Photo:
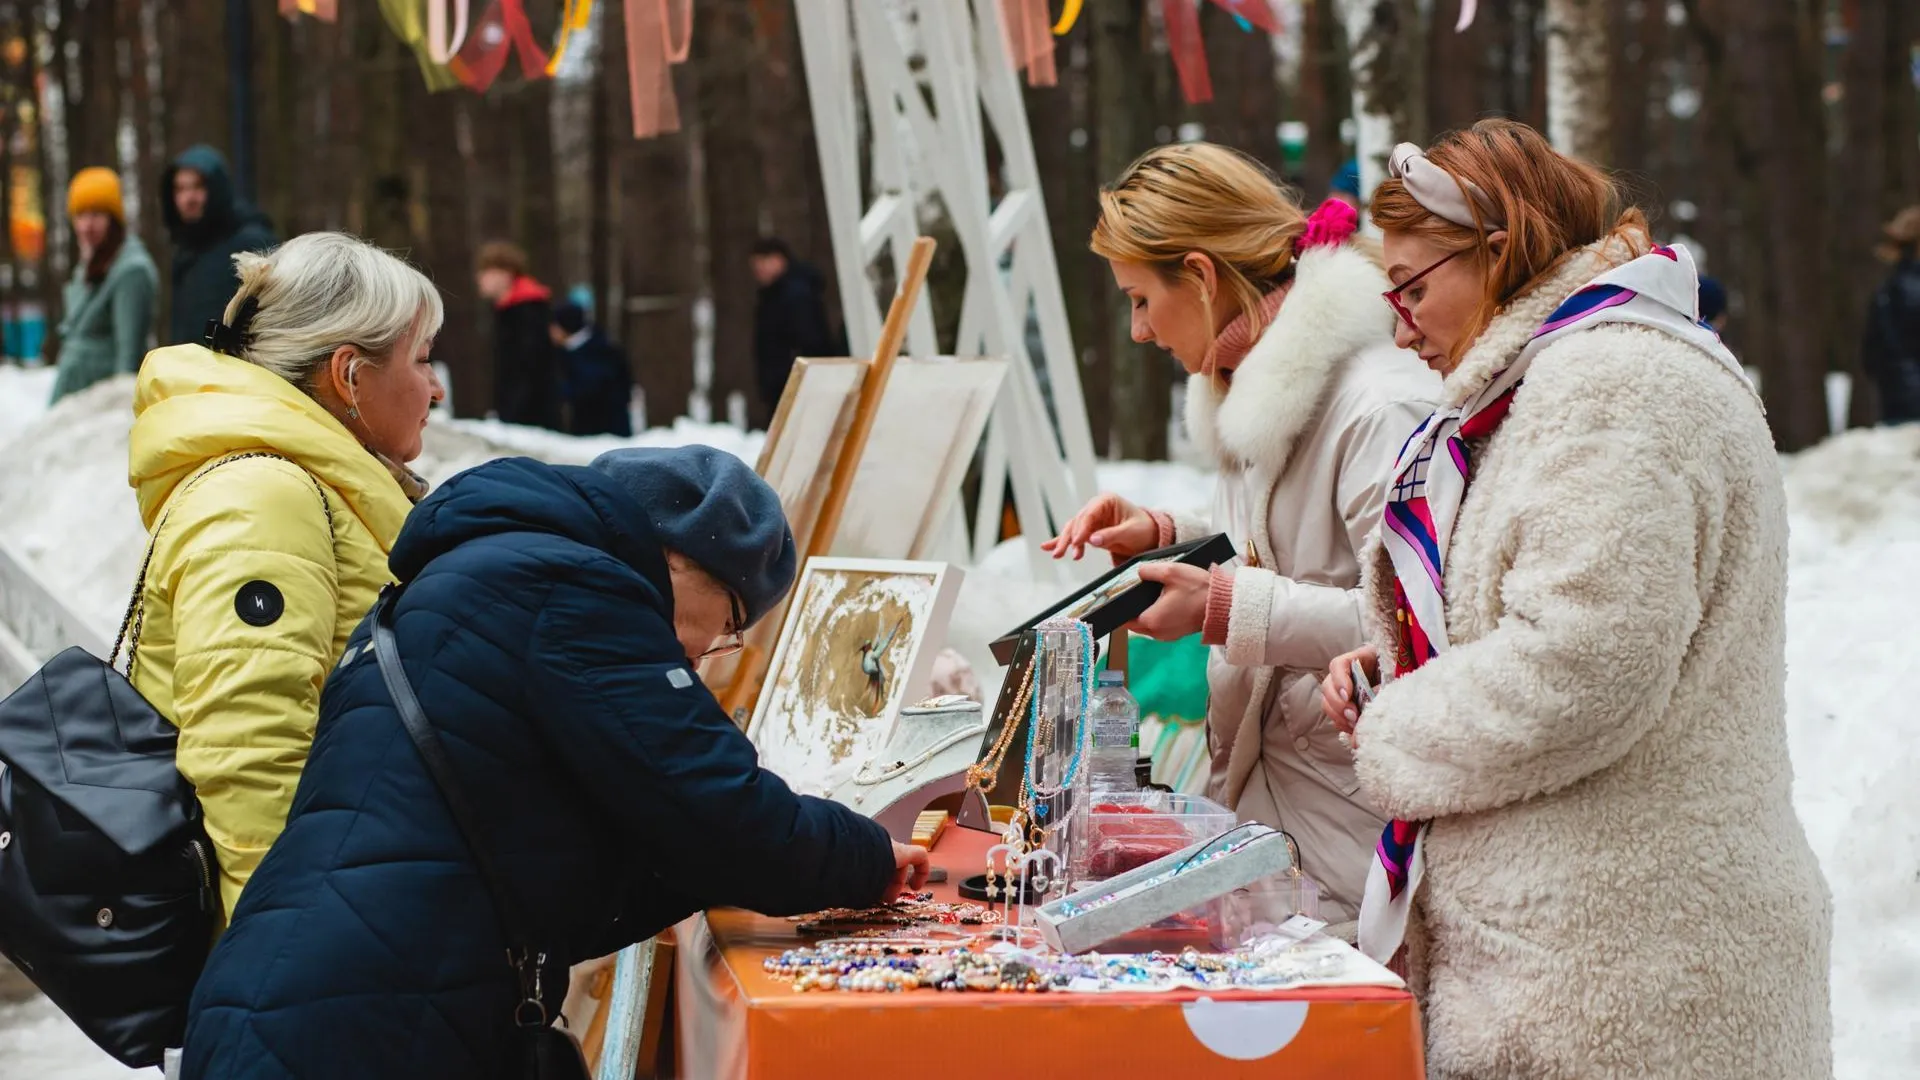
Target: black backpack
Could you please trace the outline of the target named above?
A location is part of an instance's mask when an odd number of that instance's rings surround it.
[[[219,904],[213,849],[204,831],[195,790],[175,767],[176,729],[115,668],[122,641],[128,644],[128,671],[132,671],[144,615],[142,594],[165,515],[156,527],[111,655],[104,661],[77,647],[60,653],[0,704],[0,950],[100,1048],[130,1067],[160,1066],[165,1049],[182,1045],[189,998],[212,944]],[[228,462],[272,454],[251,453],[220,459],[198,472],[188,485]]]

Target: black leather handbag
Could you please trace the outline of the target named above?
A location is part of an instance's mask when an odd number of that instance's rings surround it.
[[[0,950],[100,1048],[130,1067],[159,1066],[166,1048],[181,1046],[191,992],[209,952],[219,909],[214,860],[194,788],[175,768],[176,730],[115,667],[124,641],[131,673],[144,620],[144,585],[166,517],[156,526],[112,651],[104,661],[79,648],[65,649],[0,704]],[[189,485],[227,463],[271,454],[247,453],[221,459],[196,472]]]
[[[570,1034],[554,1026],[542,999],[541,972],[549,954],[532,946],[531,924],[491,857],[471,805],[455,775],[443,743],[432,728],[403,669],[392,625],[394,607],[402,587],[389,585],[375,605],[372,634],[378,666],[401,719],[459,829],[492,900],[508,946],[508,959],[520,996],[511,1020],[523,1038],[523,1076],[528,1080],[592,1080],[580,1046]]]

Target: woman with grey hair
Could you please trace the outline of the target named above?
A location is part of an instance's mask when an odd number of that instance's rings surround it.
[[[430,407],[445,396],[428,358],[444,312],[434,284],[400,259],[357,238],[334,232],[296,237],[270,252],[235,255],[240,286],[205,344],[172,346],[149,353],[140,371],[130,443],[130,479],[151,538],[127,622],[133,685],[179,728],[178,766],[197,789],[216,860],[223,913],[232,913],[247,880],[281,831],[312,741],[322,684],[389,576],[386,557],[425,484],[404,467],[419,454]]]

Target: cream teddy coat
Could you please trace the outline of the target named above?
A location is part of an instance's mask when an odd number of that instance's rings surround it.
[[[1423,1010],[1434,1080],[1594,1080],[1633,1077],[1744,1080],[1830,1076],[1829,895],[1793,807],[1783,704],[1787,529],[1782,481],[1768,428],[1750,388],[1709,356],[1660,331],[1614,323],[1569,335],[1537,354],[1503,424],[1478,450],[1445,569],[1449,650],[1383,690],[1358,721],[1356,765],[1363,795],[1395,818],[1432,821],[1425,843],[1425,878],[1408,929],[1409,967]],[[1448,403],[1462,402],[1513,360],[1549,313],[1625,252],[1595,244],[1495,318],[1444,384]],[[1370,618],[1384,656],[1393,622],[1392,567],[1376,542],[1367,552]]]
[[[1393,460],[1413,429],[1434,407],[1441,381],[1413,355],[1392,345],[1392,311],[1379,297],[1390,285],[1376,263],[1349,247],[1313,249],[1300,258],[1293,285],[1270,324],[1234,372],[1230,391],[1221,395],[1205,377],[1190,379],[1186,421],[1197,445],[1216,457],[1220,470],[1211,520],[1174,516],[1175,538],[1185,540],[1225,530],[1244,556],[1234,575],[1227,643],[1210,651],[1208,728],[1211,763],[1209,795],[1248,819],[1286,830],[1297,841],[1302,867],[1322,888],[1322,915],[1350,937],[1372,848],[1385,819],[1358,797],[1352,759],[1319,707],[1318,683],[1330,660],[1364,641],[1359,553],[1379,519]]]

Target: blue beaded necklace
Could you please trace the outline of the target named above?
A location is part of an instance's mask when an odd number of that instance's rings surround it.
[[[1036,752],[1042,716],[1043,687],[1035,686],[1029,706],[1029,735],[1024,782],[1025,794],[1030,804],[1035,804],[1039,799],[1050,798],[1072,788],[1082,761],[1084,749],[1090,744],[1091,728],[1085,715],[1094,684],[1093,657],[1093,638],[1088,624],[1075,620],[1075,626],[1081,640],[1082,667],[1079,736],[1057,789],[1043,788],[1035,784]],[[1037,629],[1032,663],[1036,678],[1043,672],[1044,638]],[[1044,817],[1046,808],[1036,804],[1036,815]]]

